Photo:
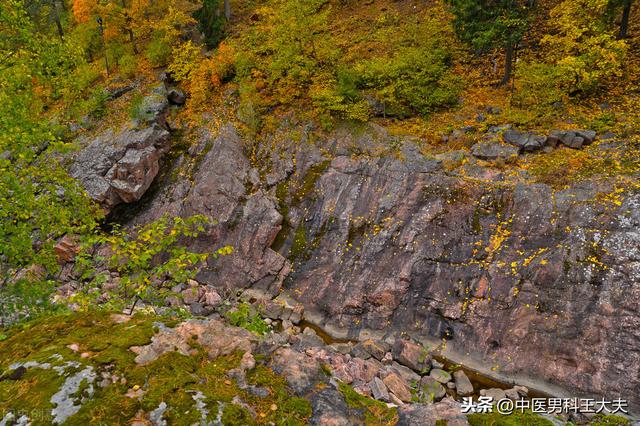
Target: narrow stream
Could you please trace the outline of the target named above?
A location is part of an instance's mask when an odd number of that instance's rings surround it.
[[[479,396],[479,389],[499,388],[505,390],[513,388],[514,384],[500,380],[455,362],[441,355],[431,354],[433,359],[444,365],[443,370],[450,372],[462,369],[471,382],[475,390],[474,397]],[[303,319],[298,326],[303,330],[307,328],[311,329],[328,345],[336,343],[348,343],[357,344],[355,340],[335,338],[328,333],[321,327]],[[547,393],[528,387],[528,399],[535,398],[549,398],[554,397]],[[452,396],[456,397],[455,391],[447,388],[447,393]]]

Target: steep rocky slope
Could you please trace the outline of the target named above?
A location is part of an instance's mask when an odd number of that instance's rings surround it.
[[[230,243],[235,249],[234,255],[199,272],[198,281],[222,289],[247,289],[274,297],[283,292],[305,305],[307,318],[337,336],[356,340],[371,336],[408,335],[434,348],[439,344],[449,357],[556,394],[628,397],[638,409],[640,390],[639,309],[636,300],[640,293],[639,212],[640,195],[635,178],[628,178],[624,188],[614,180],[582,181],[562,190],[532,182],[525,172],[509,173],[461,152],[428,158],[421,154],[414,140],[392,137],[380,128],[342,129],[321,140],[311,141],[312,132],[299,127],[274,135],[279,145],[244,140],[229,123],[215,136],[206,134],[174,163],[172,172],[166,174],[130,223],[145,223],[163,214],[182,215],[204,214],[219,222],[210,235],[198,241],[200,251]],[[615,143],[602,141],[596,149],[616,150]],[[254,151],[253,162],[246,153]]]

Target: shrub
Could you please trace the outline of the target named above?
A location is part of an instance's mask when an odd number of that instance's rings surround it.
[[[185,238],[193,238],[204,232],[207,219],[202,216],[194,216],[184,219],[179,217],[169,218],[164,216],[158,220],[129,232],[117,229],[107,236],[99,234],[87,239],[83,245],[83,249],[77,260],[87,290],[98,287],[104,279],[104,273],[96,273],[96,264],[105,260],[110,269],[118,272],[120,276],[120,287],[111,295],[114,299],[124,302],[133,299],[133,308],[139,300],[153,304],[164,303],[165,299],[171,294],[169,289],[175,284],[184,283],[195,276],[197,266],[209,259],[210,253],[197,253],[188,251],[183,242]],[[92,249],[103,245],[109,247],[111,255],[106,259],[93,256]],[[230,254],[233,250],[227,246],[219,249],[212,253],[213,257]]]
[[[131,53],[127,53],[118,58],[117,62],[119,71],[124,77],[129,78],[133,78],[136,74],[138,66],[137,65],[137,60],[135,56]]]
[[[153,34],[151,42],[147,46],[145,54],[150,64],[154,67],[159,67],[166,66],[169,62],[171,55],[171,46],[164,38],[163,34],[157,31]]]
[[[450,70],[450,53],[443,48],[413,47],[406,47],[398,50],[392,58],[378,57],[359,64],[356,69],[362,77],[363,87],[373,89],[375,96],[390,110],[402,114],[407,114],[412,110],[425,115],[436,110],[453,105],[457,102],[459,90],[459,81]]]
[[[51,281],[30,281],[25,279],[21,279],[14,283],[4,286],[0,288],[0,328],[12,324],[43,315],[48,314],[64,309],[62,306],[54,304],[52,300],[52,296],[55,288],[55,282]]]
[[[194,69],[199,66],[200,56],[200,49],[189,40],[188,41],[177,46],[172,49],[172,57],[167,70],[170,72],[173,79],[179,82],[187,80]]]
[[[360,121],[367,121],[370,115],[370,108],[367,102],[362,99],[355,85],[355,80],[351,80],[343,75],[342,79],[331,77],[317,78],[311,86],[309,91],[313,104],[321,114],[326,113],[335,114],[342,118]]]
[[[270,329],[269,325],[264,320],[259,313],[252,312],[251,306],[244,302],[238,305],[235,309],[230,310],[225,314],[231,325],[244,328],[254,333],[261,335],[266,334]]]
[[[557,65],[538,62],[522,62],[516,69],[516,81],[518,85],[518,89],[514,94],[513,100],[521,106],[534,107],[547,107],[557,102],[564,102],[568,95],[568,87],[570,83],[570,76],[568,76],[565,69]]]

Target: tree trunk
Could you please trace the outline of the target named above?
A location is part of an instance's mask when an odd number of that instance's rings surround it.
[[[59,6],[60,4],[63,8],[64,11],[64,1],[59,2],[55,0],[52,4],[53,14],[53,18],[55,22],[57,29],[58,34],[61,40],[65,39],[64,38],[64,33],[62,25],[60,19]]]
[[[137,48],[134,36],[134,33],[131,27],[129,27],[127,31],[128,31],[130,42],[131,42],[134,53],[134,54],[138,54],[139,53]]]
[[[505,50],[504,74],[500,84],[502,86],[506,85],[510,80],[512,75],[513,67],[514,51],[514,47],[512,43],[508,43]]]
[[[59,37],[62,41],[64,38],[64,33],[62,25],[58,15],[56,11],[55,21]]]
[[[231,11],[230,0],[224,0],[224,8],[225,18],[228,20],[230,20],[231,16]]]
[[[620,30],[618,35],[618,39],[622,39],[626,38],[627,34],[630,14],[632,2],[632,0],[626,0],[623,7],[623,11],[620,26]]]

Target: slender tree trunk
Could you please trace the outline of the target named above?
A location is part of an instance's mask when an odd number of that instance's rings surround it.
[[[230,20],[231,16],[231,11],[230,0],[224,0],[224,8],[225,18],[228,20]]]
[[[502,86],[506,85],[510,81],[512,74],[513,69],[514,51],[514,47],[512,43],[506,45],[505,53],[504,74],[500,84]]]
[[[622,16],[620,26],[620,30],[618,35],[618,39],[622,39],[626,38],[628,30],[629,19],[631,10],[632,0],[626,0],[625,4],[624,4]]]
[[[133,48],[134,54],[138,54],[139,53],[137,48],[134,36],[134,34],[133,30],[129,27],[127,31],[128,31],[129,37],[131,43]]]
[[[60,15],[58,6],[61,5],[61,6],[64,11],[64,1],[55,1],[52,3],[53,13],[53,18],[55,22],[57,29],[58,34],[61,40],[65,39],[64,38],[64,33],[62,25],[60,19]]]
[[[62,25],[58,15],[57,16],[57,11],[54,19],[55,21],[59,37],[62,41],[64,38],[64,33]]]

